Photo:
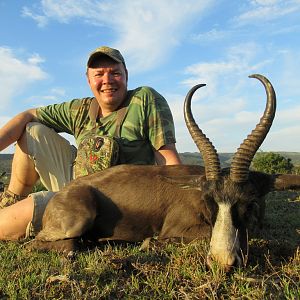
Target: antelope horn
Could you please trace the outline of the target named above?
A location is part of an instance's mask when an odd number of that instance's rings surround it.
[[[259,125],[258,123],[253,131],[247,137],[240,146],[234,156],[231,163],[230,175],[230,179],[235,182],[243,182],[248,181],[249,169],[252,159],[264,140],[272,124],[275,115],[276,107],[276,95],[274,89],[272,85],[267,78],[259,74],[255,74],[248,77],[255,78],[261,81],[265,88],[267,96],[267,100],[265,110],[263,115],[260,120]]]
[[[207,180],[218,180],[220,177],[221,171],[219,158],[215,148],[196,123],[193,117],[191,110],[191,100],[194,93],[198,88],[205,86],[205,84],[198,84],[191,89],[188,93],[185,99],[184,106],[184,116],[187,127],[190,133],[193,140],[197,146],[203,158],[205,168],[206,172],[206,176]]]

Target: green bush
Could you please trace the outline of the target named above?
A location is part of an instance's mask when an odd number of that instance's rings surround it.
[[[294,166],[293,173],[293,174],[300,175],[300,166]]]
[[[292,173],[294,167],[292,163],[290,158],[286,158],[283,156],[279,154],[272,152],[260,152],[255,155],[255,156],[252,162],[252,169],[270,174],[274,174],[279,173],[283,174]]]

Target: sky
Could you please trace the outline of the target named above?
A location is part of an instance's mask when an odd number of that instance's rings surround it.
[[[195,93],[192,103],[192,110],[197,123],[219,152],[234,152],[259,121],[265,107],[266,94],[260,81],[247,77],[257,73],[266,76],[273,84],[277,97],[277,112],[271,129],[260,149],[264,151],[300,151],[300,0],[111,0],[44,0],[40,1],[10,0],[0,0],[0,93],[1,97],[0,126],[4,125],[13,116],[27,109],[67,101],[76,98],[92,96],[85,77],[86,63],[89,53],[102,44],[119,49],[125,58],[129,74],[129,89],[141,86],[151,86],[166,98],[173,114],[175,124],[178,152],[198,152],[185,126],[183,114],[183,103],[188,90],[197,83],[207,84]],[[12,153],[14,146],[10,146],[1,153]]]

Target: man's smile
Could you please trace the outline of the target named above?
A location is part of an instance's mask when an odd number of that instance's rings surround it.
[[[115,88],[105,88],[107,89],[102,89],[101,92],[104,93],[113,93],[117,91],[119,89]]]

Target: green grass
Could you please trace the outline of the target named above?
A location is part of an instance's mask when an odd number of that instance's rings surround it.
[[[108,245],[77,254],[73,259],[68,259],[61,255],[53,252],[29,252],[26,248],[26,243],[0,242],[0,299],[299,299],[300,295],[300,197],[300,193],[290,192],[270,193],[267,200],[267,212],[264,227],[256,238],[250,241],[249,253],[250,257],[247,266],[226,274],[216,266],[208,270],[205,263],[205,258],[208,248],[207,240],[187,245],[170,243],[163,246],[156,246],[151,250],[143,252],[139,251],[139,245]]]

